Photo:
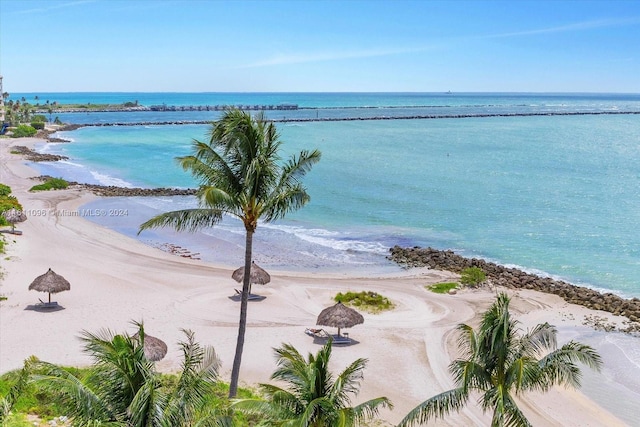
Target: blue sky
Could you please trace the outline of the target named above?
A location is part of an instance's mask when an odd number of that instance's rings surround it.
[[[287,1],[129,0],[0,0],[0,72],[4,77],[5,92],[115,91],[236,92],[388,91],[600,92],[640,93],[640,0],[580,1],[365,1],[291,0]]]

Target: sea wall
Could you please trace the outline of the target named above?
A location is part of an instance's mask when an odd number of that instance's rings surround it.
[[[640,322],[640,298],[625,299],[612,293],[601,293],[592,289],[578,286],[562,281],[546,277],[542,277],[513,268],[509,268],[477,258],[466,258],[448,250],[439,250],[428,247],[424,248],[417,247],[405,248],[394,246],[390,251],[388,258],[405,267],[426,267],[458,273],[467,268],[474,267],[482,269],[492,285],[501,286],[513,289],[528,289],[558,295],[569,303],[581,305],[596,310],[601,310],[626,317],[633,322]],[[640,331],[640,323],[634,325],[630,325],[631,331]]]

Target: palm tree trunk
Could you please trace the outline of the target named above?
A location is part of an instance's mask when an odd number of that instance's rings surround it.
[[[229,394],[229,398],[234,398],[237,393],[240,367],[244,344],[244,339],[245,335],[247,318],[248,298],[250,290],[250,279],[252,255],[252,239],[254,230],[247,228],[246,232],[245,253],[245,260],[243,284],[241,299],[240,316],[237,340],[236,350],[232,370]]]

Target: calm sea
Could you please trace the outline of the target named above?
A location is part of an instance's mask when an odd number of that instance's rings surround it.
[[[418,245],[454,250],[466,256],[475,256],[627,296],[640,296],[640,131],[640,114],[552,115],[559,113],[615,113],[640,111],[640,95],[564,94],[190,94],[143,93],[79,94],[39,94],[40,101],[111,103],[137,101],[142,105],[265,105],[298,104],[298,111],[266,111],[270,118],[381,118],[377,120],[289,122],[278,123],[287,155],[306,148],[319,148],[324,156],[305,180],[312,200],[306,207],[275,224],[261,224],[256,235],[256,261],[273,268],[393,271],[396,267],[385,259],[389,247]],[[70,161],[37,165],[43,173],[86,182],[144,187],[167,186],[191,187],[196,184],[175,164],[174,157],[189,153],[191,139],[205,139],[207,125],[127,126],[88,127],[60,135],[75,141],[70,144],[49,144],[41,149],[70,156]],[[235,265],[242,263],[243,228],[238,221],[227,220],[217,228],[193,235],[175,235],[169,232],[144,232],[139,238],[153,245],[172,239],[208,259]],[[128,207],[127,216],[92,219],[134,236],[140,222],[161,211],[194,205],[191,198],[176,198],[114,199],[97,202],[95,206]],[[60,114],[62,121],[77,123],[112,123],[215,119],[221,113],[210,111],[139,112]],[[390,120],[386,117],[440,116],[445,118]]]

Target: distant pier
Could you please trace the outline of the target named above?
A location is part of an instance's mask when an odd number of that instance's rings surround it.
[[[254,111],[258,110],[298,110],[298,104],[259,105],[198,105],[176,106],[161,104],[163,105],[153,105],[148,107],[148,110],[155,111],[222,111],[230,109],[250,110]]]

